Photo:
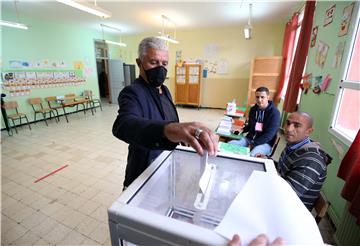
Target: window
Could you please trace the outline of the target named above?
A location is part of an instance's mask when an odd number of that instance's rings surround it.
[[[338,88],[333,111],[333,116],[329,131],[336,136],[346,144],[350,145],[353,141],[360,127],[360,69],[359,71],[360,63],[360,48],[359,19],[357,17],[352,40],[350,40],[351,44],[348,53],[348,58],[344,55],[343,60],[345,57],[346,62],[343,68],[341,80]],[[355,17],[360,13],[354,13]]]

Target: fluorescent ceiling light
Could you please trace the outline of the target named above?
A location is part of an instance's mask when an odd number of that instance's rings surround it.
[[[176,23],[166,16],[165,15],[161,15],[162,19],[162,31],[160,32],[160,36],[157,36],[158,38],[172,43],[177,44],[180,42],[176,40]],[[169,23],[173,25],[173,34],[174,38],[171,38],[171,36],[165,32],[165,28],[167,23]]]
[[[22,29],[23,29],[27,30],[29,28],[25,25],[20,23],[12,22],[8,21],[0,20],[0,25],[11,27]]]
[[[120,46],[124,47],[128,46],[125,43],[121,42],[117,42],[108,40],[105,40],[104,35],[104,28],[112,29],[113,30],[117,31],[121,33],[121,29],[114,27],[103,24],[100,24],[102,32],[103,39],[103,43],[104,42],[108,44],[111,44]],[[120,41],[121,41],[121,37],[120,36]]]
[[[176,40],[169,37],[167,37],[163,35],[159,36],[156,37],[158,38],[172,43],[177,44],[180,42]]]
[[[110,44],[116,45],[124,47],[128,46],[124,43],[120,42],[116,42],[108,40],[104,40],[105,43]]]
[[[56,1],[70,6],[81,10],[92,14],[103,18],[107,18],[111,17],[111,12],[108,11],[98,7],[96,5],[92,5],[85,2],[80,2],[72,0],[56,0]]]
[[[249,13],[248,22],[246,26],[245,24],[244,31],[244,35],[246,40],[250,40],[252,37],[252,27],[251,23],[252,9],[252,5],[250,2],[249,7]]]
[[[249,40],[250,38],[251,40],[252,34],[252,26],[246,25],[244,29],[244,33],[245,39]]]

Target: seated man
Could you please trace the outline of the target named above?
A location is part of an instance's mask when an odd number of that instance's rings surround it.
[[[277,170],[280,176],[286,180],[294,190],[307,208],[311,211],[319,195],[322,186],[326,178],[327,169],[327,165],[331,162],[332,158],[320,148],[319,143],[313,142],[309,137],[312,131],[313,119],[309,114],[302,112],[294,112],[288,116],[285,128],[285,139],[287,143],[286,147],[282,152],[278,163],[277,164]]]
[[[251,107],[248,120],[248,124],[243,128],[243,133],[249,132],[245,137],[239,140],[233,140],[228,143],[232,144],[236,144],[245,147],[249,146],[251,150],[250,155],[255,156],[259,154],[264,155],[268,155],[271,153],[272,147],[276,139],[277,132],[280,124],[280,114],[278,110],[275,106],[272,101],[269,101],[269,92],[268,88],[264,87],[258,87],[255,93],[256,99],[256,104],[252,107]]]

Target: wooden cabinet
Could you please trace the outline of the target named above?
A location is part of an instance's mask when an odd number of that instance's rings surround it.
[[[201,64],[184,64],[181,66],[175,65],[175,104],[180,104],[189,105],[200,106],[200,102],[201,80]]]
[[[276,95],[279,83],[282,61],[282,56],[272,56],[270,57],[257,57],[252,60],[250,75],[249,81],[248,94],[247,100],[248,98],[247,106],[255,104],[255,92],[257,88],[263,86],[268,88],[270,92],[270,100],[273,100],[275,94]]]

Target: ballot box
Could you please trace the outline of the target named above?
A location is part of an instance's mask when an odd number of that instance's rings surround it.
[[[255,158],[242,155],[220,153],[215,157],[209,157],[208,162],[212,167],[204,189],[199,189],[199,180],[203,175],[204,167],[201,161],[201,157],[190,148],[179,147],[172,151],[164,151],[119,197],[108,210],[109,225],[112,245],[120,245],[125,242],[143,245],[218,245],[225,244],[226,240],[215,232],[214,228],[219,224],[234,199],[241,190],[249,177],[254,170],[266,172],[270,175],[277,173],[272,160]]]

